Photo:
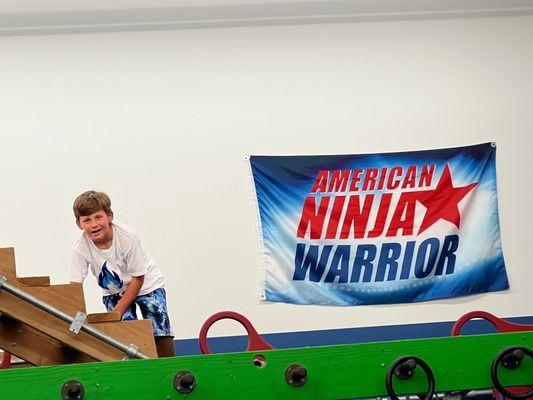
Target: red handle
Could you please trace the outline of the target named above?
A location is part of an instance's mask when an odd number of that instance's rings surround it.
[[[477,318],[484,319],[490,322],[500,332],[533,331],[533,325],[519,324],[506,321],[495,316],[494,315],[484,311],[473,311],[464,315],[457,320],[452,329],[451,336],[458,336],[462,328],[466,322]]]
[[[207,334],[211,326],[216,322],[223,319],[233,319],[243,325],[247,332],[248,336],[248,345],[246,351],[269,350],[274,348],[261,337],[247,318],[237,312],[229,311],[222,311],[213,315],[206,320],[202,326],[199,335],[199,344],[202,354],[212,354],[207,342]]]
[[[0,369],[5,369],[10,368],[11,364],[11,354],[6,352],[4,352],[2,360],[0,363]]]

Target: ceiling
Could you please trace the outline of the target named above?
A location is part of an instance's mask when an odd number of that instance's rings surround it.
[[[386,21],[397,20],[497,17],[533,15],[533,0],[328,0],[152,0],[0,0],[0,35],[55,34],[66,33],[201,28],[319,23]]]

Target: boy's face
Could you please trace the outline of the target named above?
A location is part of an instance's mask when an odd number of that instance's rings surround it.
[[[104,210],[100,210],[88,216],[80,216],[77,222],[78,227],[84,231],[92,240],[96,244],[105,244],[111,241],[113,236],[111,224],[113,220],[113,214],[106,214]]]

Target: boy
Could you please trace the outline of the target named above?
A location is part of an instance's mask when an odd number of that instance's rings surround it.
[[[158,355],[160,357],[175,356],[172,332],[168,315],[163,276],[153,260],[144,249],[137,235],[124,225],[114,222],[110,198],[105,192],[87,191],[75,198],[73,209],[77,225],[83,232],[73,246],[71,257],[70,278],[71,283],[83,283],[89,268],[104,291],[103,301],[108,311],[118,311],[122,320],[137,319],[136,304],[138,305],[144,318],[149,318],[152,322]]]

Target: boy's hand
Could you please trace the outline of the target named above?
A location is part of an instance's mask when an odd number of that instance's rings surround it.
[[[121,318],[131,305],[137,297],[144,282],[144,275],[136,277],[133,277],[128,286],[122,297],[117,304],[114,309],[114,311],[118,311]]]

